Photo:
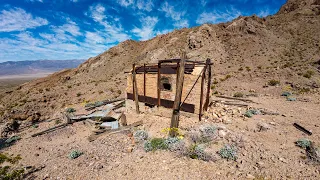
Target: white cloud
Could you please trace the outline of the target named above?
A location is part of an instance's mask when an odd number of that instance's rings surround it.
[[[127,7],[133,4],[135,2],[132,0],[118,0],[117,2],[122,6]]]
[[[164,12],[166,17],[167,17],[171,18],[174,22],[174,27],[180,28],[185,27],[189,27],[189,23],[187,19],[183,18],[186,13],[186,11],[178,11],[175,7],[171,5],[167,2],[164,2],[160,8],[159,11]]]
[[[260,17],[265,17],[271,14],[272,13],[268,10],[270,9],[264,9],[266,10],[262,10],[256,15]]]
[[[144,10],[149,12],[152,11],[154,5],[152,1],[153,0],[137,0],[136,5],[136,7],[140,10]]]
[[[120,6],[124,7],[129,8],[129,7],[135,9],[142,10],[150,12],[153,9],[154,5],[152,1],[153,0],[117,0],[117,2]]]
[[[140,19],[140,21],[142,25],[142,27],[140,28],[135,27],[132,31],[136,36],[140,37],[140,40],[145,40],[149,39],[153,37],[157,34],[154,30],[156,23],[157,25],[158,19],[157,17],[152,17],[148,16]]]
[[[90,6],[89,9],[88,13],[85,14],[88,15],[93,19],[93,20],[97,22],[102,23],[105,18],[106,18],[105,11],[105,7],[101,4],[96,4],[98,5]]]
[[[102,36],[95,32],[89,32],[87,31],[85,35],[86,37],[86,41],[89,42],[99,43],[103,43],[104,39]]]
[[[15,8],[7,10],[2,10],[0,14],[0,32],[22,31],[23,31],[27,29],[33,29],[37,27],[46,25],[49,23],[46,19],[38,17],[33,17],[33,15],[20,8]]]
[[[176,11],[174,8],[175,7],[171,5],[167,2],[164,2],[160,8],[159,10],[163,12],[164,12],[166,17],[170,17],[174,20],[180,20],[183,15],[184,17],[185,12]]]
[[[101,33],[99,34],[104,34],[105,40],[104,44],[105,43],[111,43],[120,42],[126,40],[130,38],[124,31],[124,30],[121,26],[120,21],[119,23],[119,18],[115,17],[108,17],[105,13],[106,9],[105,8],[102,4],[99,4],[89,7],[89,11],[85,14],[87,15],[93,19],[96,22],[105,27],[103,28],[105,29],[100,30]],[[113,20],[113,22],[108,22],[107,20],[109,19],[110,21]]]
[[[216,10],[212,12],[204,12],[199,15],[196,21],[197,24],[210,23],[218,23],[223,22],[230,21],[236,18],[241,15],[242,15],[242,13],[236,9],[232,7],[230,9],[226,9],[223,11],[216,11]]]

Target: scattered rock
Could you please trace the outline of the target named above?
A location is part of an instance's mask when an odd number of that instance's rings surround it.
[[[218,133],[219,137],[224,138],[227,134],[227,132],[223,130],[219,130]]]
[[[249,179],[255,179],[255,176],[251,175],[252,174],[247,174],[246,178]]]
[[[257,125],[257,126],[259,132],[262,131],[266,131],[270,129],[270,126],[268,124],[261,122],[260,121]]]
[[[288,163],[287,160],[281,157],[280,156],[279,160],[284,163]]]

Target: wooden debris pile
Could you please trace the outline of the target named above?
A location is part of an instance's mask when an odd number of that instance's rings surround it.
[[[95,140],[100,134],[105,133],[114,133],[119,132],[125,130],[130,130],[130,128],[138,126],[142,124],[142,122],[137,122],[129,126],[127,126],[126,116],[121,108],[124,107],[124,99],[116,99],[110,100],[100,101],[96,103],[91,103],[87,104],[84,108],[75,109],[71,112],[62,113],[63,119],[66,123],[61,124],[56,126],[37,133],[31,136],[34,137],[47,133],[54,131],[58,129],[63,128],[75,122],[82,122],[90,128],[92,132],[88,139],[91,141]]]

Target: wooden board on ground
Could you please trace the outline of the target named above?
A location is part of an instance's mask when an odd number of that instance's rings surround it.
[[[143,121],[138,121],[134,123],[133,123],[130,125],[121,127],[118,129],[108,130],[102,133],[98,134],[93,134],[88,137],[89,142],[91,142],[95,140],[101,136],[104,135],[109,135],[122,132],[126,131],[130,131],[133,127],[135,127],[139,126],[143,124]]]

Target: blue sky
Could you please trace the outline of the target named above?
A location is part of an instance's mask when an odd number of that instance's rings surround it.
[[[149,39],[159,34],[167,33],[175,29],[197,26],[206,23],[217,23],[229,21],[241,15],[245,16],[255,14],[262,17],[276,13],[287,0],[184,0],[167,1],[159,0],[58,0],[0,0],[0,62],[8,61],[46,59],[86,59],[97,55],[125,40],[129,39],[140,40],[140,41]]]

